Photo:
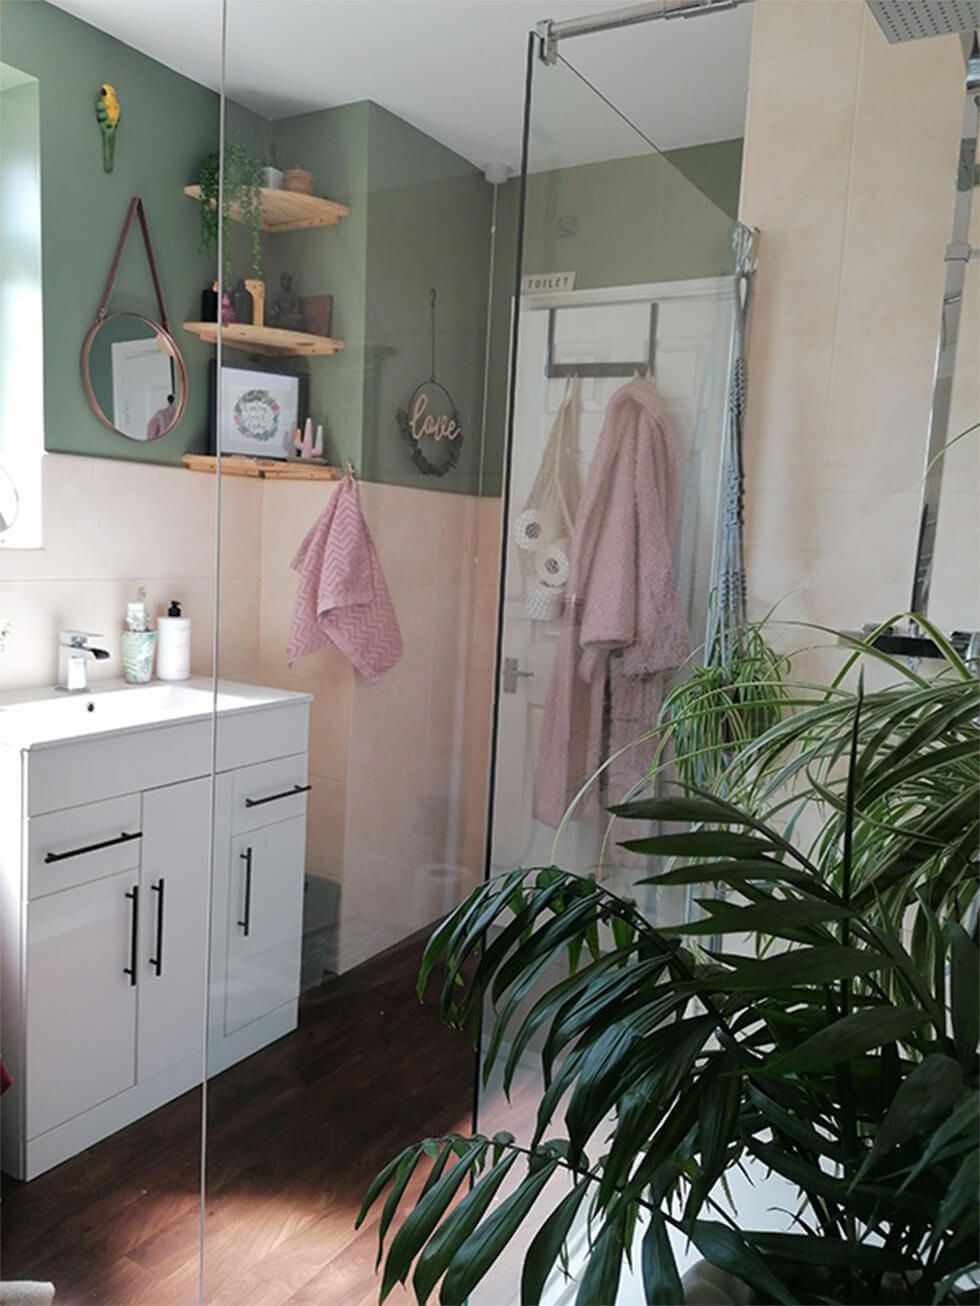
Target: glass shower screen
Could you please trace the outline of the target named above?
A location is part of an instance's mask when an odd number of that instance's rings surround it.
[[[647,775],[657,750],[656,719],[663,694],[701,653],[708,612],[731,343],[733,288],[732,233],[737,201],[740,141],[727,141],[663,152],[654,143],[662,124],[645,120],[642,82],[610,70],[640,68],[656,43],[673,40],[673,24],[652,23],[567,43],[552,66],[541,59],[539,39],[532,35],[528,77],[520,284],[516,313],[495,748],[490,873],[555,866],[634,899],[652,923],[677,922],[688,908],[684,894],[637,885],[652,865],[619,843],[646,830],[609,819],[608,805],[651,788]],[[503,1092],[501,1068],[511,1051],[506,1036],[483,1082],[478,1109],[479,1132],[509,1131],[524,1145],[533,1137],[543,1086],[539,1059],[545,1028],[514,1062],[509,1095]],[[476,1304],[518,1299],[522,1259],[532,1232],[570,1188],[564,1179],[551,1179],[523,1235],[509,1245],[471,1299]],[[583,1214],[569,1236],[571,1282],[555,1272],[542,1300],[572,1301],[589,1242]],[[522,1009],[568,974],[561,967],[539,973]],[[487,1055],[497,1012],[485,1009],[482,1052]],[[641,1301],[641,1294],[623,1283],[620,1301]],[[545,1136],[562,1134],[560,1108]],[[656,612],[645,609],[643,594],[656,594]]]

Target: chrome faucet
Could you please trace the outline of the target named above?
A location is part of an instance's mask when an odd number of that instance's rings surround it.
[[[102,636],[87,632],[72,630],[64,630],[59,633],[59,671],[57,688],[65,692],[76,693],[88,692],[87,667],[88,660],[103,660],[109,658],[110,654],[107,650],[90,645],[88,641]]]

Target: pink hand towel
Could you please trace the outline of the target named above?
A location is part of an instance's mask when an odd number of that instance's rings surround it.
[[[331,644],[336,645],[367,680],[376,680],[400,660],[404,648],[397,617],[370,532],[363,517],[357,483],[350,474],[342,480],[331,501],[305,537],[291,565],[300,577],[294,604],[287,651],[288,663]]]

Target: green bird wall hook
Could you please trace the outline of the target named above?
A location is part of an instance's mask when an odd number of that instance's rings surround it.
[[[121,107],[115,88],[108,83],[103,83],[95,100],[95,110],[102,138],[104,172],[109,173],[113,171],[114,162],[115,138],[121,114]]]

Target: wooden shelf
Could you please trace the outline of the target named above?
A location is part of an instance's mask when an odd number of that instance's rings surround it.
[[[335,354],[344,348],[343,340],[308,333],[240,323],[230,323],[222,328],[222,338],[225,345],[258,354],[275,355],[322,356]],[[216,344],[217,334],[217,322],[184,322],[184,329],[194,334],[207,343]]]
[[[303,230],[324,226],[335,225],[350,214],[349,206],[318,196],[280,189],[260,188],[260,222],[262,230],[272,233]],[[184,187],[184,195],[200,202],[201,194],[200,185],[189,185]],[[230,209],[231,219],[241,222],[242,216],[238,206],[233,204]]]
[[[319,463],[255,458],[239,455],[223,455],[221,459],[221,474],[262,479],[295,480],[319,480],[336,481],[342,479],[344,472],[339,468]],[[184,454],[182,462],[192,471],[213,474],[217,471],[218,458],[213,455]]]

